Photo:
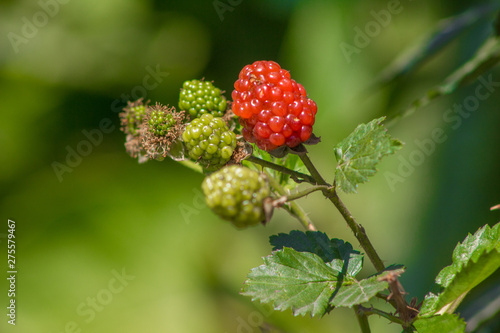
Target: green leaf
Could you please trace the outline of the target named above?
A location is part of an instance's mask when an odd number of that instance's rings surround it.
[[[308,313],[312,316],[319,315],[321,316],[328,312],[335,306],[349,307],[369,301],[379,292],[388,288],[387,282],[379,279],[380,276],[374,276],[358,282],[353,278],[344,275],[337,270],[327,265],[321,257],[313,253],[307,252],[299,252],[287,247],[285,247],[264,258],[264,265],[252,269],[242,290],[242,294],[252,297],[252,301],[259,300],[264,303],[272,303],[275,309],[283,311],[290,307],[295,315],[304,315]],[[384,272],[380,274],[387,274],[390,272]]]
[[[304,232],[295,230],[287,234],[281,233],[270,237],[270,244],[274,246],[273,250],[278,250],[288,246],[299,252],[308,252],[313,253],[322,258],[325,263],[333,269],[341,273],[350,277],[357,275],[362,268],[363,264],[363,255],[358,251],[354,250],[351,244],[339,239],[329,239],[326,234],[318,231],[310,231]]]
[[[368,177],[372,176],[377,172],[376,166],[384,156],[389,155],[402,148],[402,142],[391,137],[387,132],[382,123],[386,117],[382,117],[374,120],[367,124],[361,124],[345,139],[336,146],[334,151],[338,163],[335,175],[335,181],[345,193],[356,193],[357,185],[368,181]]]
[[[454,250],[452,259],[453,263],[445,268],[437,275],[435,285],[432,292],[426,296],[421,310],[420,317],[426,317],[436,314],[453,313],[468,292],[495,272],[500,266],[500,222],[491,228],[487,225],[481,228],[473,235],[468,235],[463,242],[458,244]]]
[[[347,282],[343,284],[336,293],[330,303],[332,306],[339,307],[350,307],[367,302],[372,298],[376,296],[376,294],[387,289],[389,284],[381,279],[390,272],[386,270],[380,274],[375,275],[366,279],[359,281]],[[397,271],[402,273],[405,269],[397,269]]]
[[[342,280],[338,280],[340,273],[327,266],[321,258],[313,253],[299,252],[289,248],[284,248],[263,259],[265,264],[253,269],[243,287],[242,295],[251,296],[253,301],[258,299],[265,303],[273,303],[275,309],[283,311],[291,307],[294,315],[303,315],[307,313],[313,315],[324,315],[329,309],[329,301],[332,294],[342,285]]]
[[[447,314],[443,314],[445,315],[433,316],[433,317],[417,319],[413,324],[417,330],[418,333],[435,333],[439,332],[454,333],[461,333],[465,332],[466,323],[457,315]]]

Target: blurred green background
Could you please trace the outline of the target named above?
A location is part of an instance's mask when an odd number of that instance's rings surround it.
[[[373,93],[364,90],[380,71],[401,52],[433,30],[440,19],[463,12],[479,1],[401,1],[402,10],[360,51],[347,60],[339,46],[342,42],[354,45],[355,28],[374,20],[371,11],[387,9],[388,1],[287,1],[283,0],[159,1],[51,1],[5,0],[0,3],[0,102],[2,118],[0,125],[0,210],[2,214],[0,248],[6,254],[7,218],[17,221],[17,327],[6,324],[7,286],[5,277],[0,281],[1,332],[169,332],[259,332],[258,325],[265,321],[287,333],[359,331],[352,310],[337,309],[321,320],[298,317],[260,307],[238,293],[250,269],[262,263],[261,257],[270,254],[269,235],[301,228],[298,223],[279,211],[268,226],[239,231],[214,216],[204,205],[199,193],[202,176],[170,161],[139,164],[125,153],[117,112],[127,99],[140,97],[175,106],[183,80],[206,77],[227,92],[228,98],[241,67],[257,60],[275,60],[291,72],[293,78],[302,83],[319,106],[314,133],[322,137],[322,143],[309,149],[311,158],[330,181],[336,164],[332,146],[352,131],[358,123],[401,110],[469,58],[491,30],[491,19],[473,25],[445,50],[412,74]],[[474,83],[391,126],[390,133],[407,143],[398,156],[407,160],[418,147],[414,141],[430,139],[433,130],[441,127],[449,138],[424,159],[405,180],[391,187],[386,178],[387,172],[398,173],[399,157],[390,157],[379,166],[379,175],[360,187],[359,194],[344,196],[345,202],[365,228],[386,264],[401,263],[409,268],[401,280],[408,292],[422,299],[440,269],[451,262],[452,248],[469,233],[499,220],[500,212],[488,208],[500,202],[500,130],[499,94],[495,92],[455,130],[442,119],[445,111],[474,93]],[[302,203],[320,230],[359,246],[336,210],[314,193]],[[375,332],[400,332],[399,328],[375,317],[369,319]],[[499,274],[489,279],[479,291],[484,291],[499,282]],[[79,149],[86,155],[67,160],[68,151]],[[124,272],[127,277],[118,292],[115,276]],[[94,144],[85,146],[86,133],[94,133]],[[2,255],[2,276],[6,276],[6,255]],[[499,70],[492,70],[494,81],[500,81]],[[156,70],[157,80],[143,81]],[[368,261],[364,275],[374,273]],[[66,165],[56,173],[53,165]],[[106,133],[99,127],[109,121]],[[480,293],[467,297],[473,301]]]

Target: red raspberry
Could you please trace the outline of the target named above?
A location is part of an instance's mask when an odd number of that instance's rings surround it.
[[[257,61],[250,65],[245,66],[241,71],[238,79],[234,84],[235,89],[232,93],[232,110],[239,118],[240,123],[243,127],[242,134],[247,141],[254,143],[261,149],[269,151],[284,145],[292,148],[308,140],[311,136],[317,110],[316,103],[307,97],[304,87],[291,78],[289,72],[281,68],[275,61]]]

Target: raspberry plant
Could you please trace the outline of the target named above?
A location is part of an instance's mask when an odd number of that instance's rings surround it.
[[[317,171],[304,144],[317,144],[320,139],[313,134],[315,116],[321,117],[315,102],[308,96],[303,86],[292,79],[289,72],[273,61],[257,61],[243,68],[234,84],[232,105],[228,106],[220,91],[207,81],[192,80],[184,82],[179,104],[181,111],[157,103],[153,108],[140,100],[129,104],[120,115],[123,130],[127,135],[126,147],[131,156],[138,157],[140,161],[170,157],[196,171],[207,174],[202,186],[208,206],[218,215],[240,229],[270,222],[273,210],[284,209],[306,230],[271,236],[272,253],[263,259],[263,264],[251,270],[241,292],[253,300],[271,304],[275,310],[291,310],[295,315],[323,316],[340,307],[352,308],[363,333],[370,332],[368,316],[377,315],[401,326],[403,332],[465,332],[465,323],[456,311],[465,296],[500,267],[500,223],[492,227],[486,225],[464,239],[453,251],[452,263],[438,274],[434,287],[423,300],[408,297],[398,278],[406,271],[403,265],[386,265],[367,236],[372,226],[362,227],[342,201],[339,192],[356,193],[358,187],[377,173],[377,166],[384,157],[395,154],[403,147],[403,143],[389,135],[385,126],[386,117],[380,117],[356,127],[350,135],[333,147],[337,163],[332,178],[326,178]],[[448,94],[494,65],[500,58],[500,38],[494,33],[471,60],[458,69],[441,85],[432,90],[400,114],[390,117],[392,122],[443,95]],[[318,231],[296,200],[313,193],[318,191],[335,206],[359,242],[360,251],[349,243]],[[366,278],[358,277],[366,258],[370,261],[377,273]],[[375,298],[385,299],[395,310],[388,312],[370,305]],[[406,64],[411,67],[423,56],[419,53]],[[443,33],[429,42],[448,37]]]

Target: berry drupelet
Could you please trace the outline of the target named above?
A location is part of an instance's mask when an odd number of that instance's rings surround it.
[[[311,136],[317,110],[316,102],[308,98],[304,87],[291,78],[290,73],[279,66],[275,61],[257,61],[250,65],[244,66],[239,75],[239,79],[235,82],[232,94],[233,103],[232,108],[235,115],[239,116],[240,123],[243,127],[242,133],[246,141],[256,144],[261,150],[270,151],[285,145],[292,148],[308,140]]]
[[[141,142],[146,158],[161,160],[168,156],[171,156],[171,150],[172,144],[175,144],[181,141],[177,139],[182,135],[184,127],[185,113],[184,111],[177,112],[175,108],[156,103],[154,106],[149,106],[146,111],[141,130]]]
[[[209,114],[205,114],[187,124],[182,136],[190,157],[195,161],[199,162],[201,165],[209,170],[215,170],[227,163],[230,159],[237,144],[236,135],[230,130],[222,119]]]
[[[148,129],[153,133],[158,136],[162,136],[166,135],[170,128],[174,126],[176,122],[172,114],[171,113],[167,113],[163,110],[152,110],[149,116],[147,123]]]
[[[183,82],[183,87],[181,90],[179,102],[179,108],[188,112],[192,120],[193,119],[199,117],[204,114],[209,113],[216,117],[222,117],[225,113],[227,106],[227,100],[222,94],[221,90],[213,85],[212,82],[200,80],[191,80]]]

